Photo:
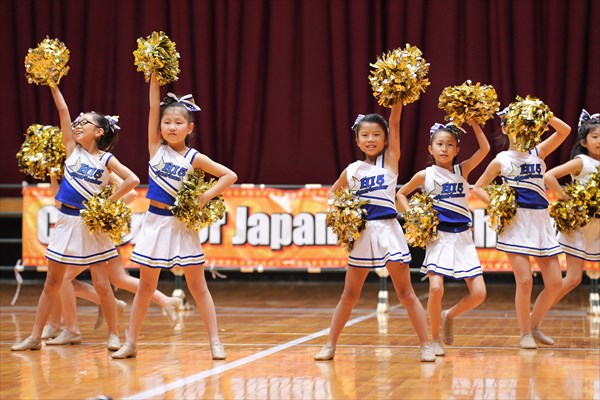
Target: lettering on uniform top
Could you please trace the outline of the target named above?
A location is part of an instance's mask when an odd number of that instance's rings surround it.
[[[171,162],[164,162],[164,159],[161,158],[161,161],[157,164],[153,166],[157,175],[163,177],[176,181],[181,181],[186,174],[188,170],[186,167],[181,166],[174,164]]]
[[[186,175],[187,169],[169,162],[164,165],[162,171],[170,175],[176,175],[180,177],[182,177]]]
[[[512,179],[518,181],[535,178],[543,178],[542,171],[542,165],[538,163],[530,164],[525,163],[518,165],[511,162],[511,169],[506,176]]]
[[[385,178],[383,174],[380,175],[363,177],[360,181],[360,189],[356,192],[358,196],[359,195],[370,192],[379,190],[383,190],[387,189],[388,185],[384,185],[385,181]]]
[[[540,174],[542,170],[541,165],[542,164],[522,164],[521,166],[521,170],[520,175],[531,174]]]
[[[81,174],[91,178],[100,179],[102,176],[104,171],[103,169],[99,169],[88,165],[89,164],[82,164],[77,172]]]
[[[434,188],[429,194],[436,200],[440,200],[450,198],[454,198],[465,197],[466,195],[464,192],[464,184],[462,183],[446,182],[441,184],[434,180]]]
[[[442,189],[441,194],[446,194],[463,193],[464,189],[463,186],[465,185],[462,183],[446,183],[442,184]]]
[[[78,158],[75,164],[69,165],[68,167],[71,172],[71,175],[76,179],[78,179],[98,185],[100,185],[103,183],[98,179],[101,179],[103,175],[105,170],[100,168],[97,168],[81,162],[81,159]]]

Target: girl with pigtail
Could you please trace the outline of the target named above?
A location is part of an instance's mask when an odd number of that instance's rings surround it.
[[[111,172],[116,174],[122,181],[108,200],[115,201],[121,198],[139,184],[139,180],[133,172],[121,163],[109,152],[117,139],[119,130],[117,118],[93,112],[82,113],[72,124],[68,107],[58,87],[51,87],[51,92],[60,117],[60,124],[67,157],[65,163],[64,176],[55,199],[61,204],[54,232],[47,249],[48,270],[43,290],[39,300],[34,324],[31,335],[20,343],[12,347],[12,351],[37,350],[41,349],[41,338],[44,326],[51,312],[53,304],[58,300],[60,289],[65,275],[71,266],[75,268],[90,267],[94,287],[100,298],[101,306],[107,321],[109,334],[107,348],[114,351],[121,346],[117,328],[117,305],[110,282],[105,262],[119,255],[107,234],[90,232],[80,216],[85,201],[101,191],[108,183]],[[82,342],[75,312],[65,312],[65,328],[54,340],[59,344],[76,344]]]
[[[519,104],[526,104],[538,99],[529,99],[516,102],[497,114],[501,117],[502,134],[509,136],[509,150],[498,153],[475,184],[473,193],[486,204],[490,204],[490,197],[484,189],[499,175],[516,193],[516,214],[498,236],[496,249],[505,252],[514,274],[516,283],[515,303],[520,332],[520,340],[519,344],[522,349],[537,349],[537,342],[547,345],[554,345],[554,340],[543,333],[540,328],[542,319],[555,302],[561,286],[561,274],[558,256],[562,251],[556,239],[548,211],[548,202],[544,188],[545,158],[556,149],[567,138],[571,129],[566,123],[550,114],[547,124],[557,131],[538,144],[539,138],[530,139],[539,133],[526,129],[518,132],[524,132],[523,141],[509,130],[507,121],[513,105],[515,110],[519,110]],[[530,257],[534,257],[541,271],[544,285],[531,310],[532,276],[532,269]],[[518,114],[512,122],[515,126],[524,124],[522,114]]]
[[[196,302],[208,333],[212,359],[226,359],[226,354],[218,336],[216,312],[214,304],[205,280],[203,265],[205,261],[198,233],[187,227],[186,223],[175,217],[169,207],[174,206],[177,194],[188,171],[199,169],[218,178],[217,183],[200,196],[200,206],[204,207],[211,199],[221,194],[237,180],[236,174],[231,170],[188,146],[190,136],[194,130],[193,113],[200,111],[190,94],[179,98],[170,92],[162,103],[160,100],[160,88],[156,73],[150,75],[149,96],[150,108],[148,125],[149,175],[149,185],[147,196],[150,200],[150,206],[144,217],[135,248],[130,259],[140,265],[140,284],[133,302],[127,334],[127,342],[111,357],[119,359],[137,356],[137,342],[150,300],[157,286],[161,268],[182,267],[190,291]]]
[[[352,128],[357,145],[366,157],[349,165],[329,190],[329,197],[333,198],[337,191],[347,189],[354,190],[359,199],[370,201],[365,205],[366,213],[366,222],[364,230],[356,241],[350,253],[343,292],[332,317],[329,336],[326,343],[313,358],[318,361],[328,361],[334,358],[340,334],[359,299],[365,280],[371,269],[386,267],[394,284],[398,299],[406,309],[410,320],[417,334],[420,345],[420,362],[434,362],[436,358],[428,338],[426,314],[412,287],[409,268],[411,257],[408,246],[401,227],[396,218],[397,213],[394,198],[400,155],[400,123],[403,105],[401,100],[392,105],[388,124],[380,114],[359,115]]]
[[[406,211],[410,208],[407,196],[419,187],[424,186],[425,192],[432,197],[433,207],[438,213],[438,238],[426,245],[426,253],[420,273],[427,274],[429,281],[429,298],[427,307],[432,335],[432,348],[436,356],[445,356],[445,351],[440,341],[450,345],[454,343],[453,318],[480,305],[486,297],[486,290],[481,266],[470,231],[471,214],[468,208],[468,198],[469,186],[467,179],[470,173],[485,157],[490,150],[490,146],[480,126],[472,119],[469,123],[473,129],[480,148],[462,163],[455,164],[458,153],[461,136],[465,131],[451,123],[444,125],[437,123],[433,125],[430,131],[430,144],[428,150],[434,161],[433,165],[415,174],[413,178],[398,191],[397,196],[399,211]],[[442,311],[442,302],[445,278],[465,281],[469,291],[458,303],[446,310]],[[440,321],[442,326],[442,331],[440,339]]]
[[[571,153],[571,160],[546,172],[544,179],[546,186],[557,194],[561,200],[570,200],[568,196],[557,180],[569,174],[574,181],[584,184],[588,181],[593,173],[598,173],[600,166],[600,113],[590,115],[584,108],[581,113],[578,125],[578,136]],[[597,209],[596,213],[586,225],[571,232],[565,233],[559,232],[558,241],[566,256],[567,272],[562,281],[562,285],[555,302],[559,301],[572,290],[580,284],[582,278],[584,262],[600,262],[600,216]]]
[[[103,324],[105,319],[100,304],[100,299],[93,287],[87,283],[75,279],[86,267],[80,269],[70,268],[65,275],[61,291],[61,302],[57,302],[54,306],[42,333],[42,339],[55,339],[60,333],[61,320],[64,312],[76,312],[75,296],[91,302],[98,306],[98,312],[96,321],[93,329],[99,329]],[[122,289],[135,294],[139,283],[139,279],[130,275],[124,268],[122,248],[131,241],[133,237],[130,233],[123,237],[123,242],[116,246],[119,256],[106,261],[106,267],[108,271],[111,284],[118,289]],[[178,311],[180,299],[175,297],[169,297],[157,290],[151,299],[161,306],[171,325],[176,326],[180,319]],[[120,323],[124,315],[127,306],[126,302],[117,299],[117,310],[118,322]],[[130,204],[138,196],[133,189],[122,198],[125,204]],[[123,181],[112,172],[109,178],[109,183],[113,186],[119,186]],[[56,197],[59,188],[59,184],[55,176],[50,176],[52,191]],[[45,344],[54,345],[69,344],[56,340],[49,340]],[[67,305],[64,311],[62,306],[63,300]],[[56,207],[61,207],[59,202]]]

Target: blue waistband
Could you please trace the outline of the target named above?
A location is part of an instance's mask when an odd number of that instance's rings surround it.
[[[169,209],[165,209],[159,208],[155,206],[150,205],[148,209],[148,212],[153,213],[158,215],[167,216],[173,216],[173,214]]]
[[[379,215],[372,217],[374,216],[369,217],[368,213],[364,218],[368,221],[378,220],[393,219],[397,218],[398,213],[394,211],[387,214]]]
[[[549,207],[546,205],[541,205],[529,204],[517,203],[517,207],[519,208],[530,209],[546,209]]]
[[[61,212],[64,214],[74,216],[80,216],[81,210],[79,209],[74,208],[65,206],[64,204],[61,204],[60,211]]]
[[[445,223],[441,222],[443,223],[439,223],[437,229],[440,231],[454,233],[459,233],[467,230],[470,228],[469,224],[459,224]]]

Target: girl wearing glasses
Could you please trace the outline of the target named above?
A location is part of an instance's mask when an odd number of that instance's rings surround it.
[[[107,234],[90,232],[80,217],[80,212],[84,207],[83,203],[102,190],[108,183],[111,171],[124,181],[116,189],[109,199],[113,201],[118,200],[139,184],[139,179],[131,170],[119,162],[110,151],[118,136],[118,118],[104,115],[94,112],[82,113],[72,124],[67,104],[58,88],[51,88],[51,92],[59,114],[63,141],[66,149],[66,156],[64,176],[55,199],[61,203],[59,215],[46,254],[48,261],[48,270],[43,291],[40,297],[31,335],[10,349],[14,351],[33,350],[40,350],[42,332],[53,305],[58,299],[62,282],[69,266],[81,267],[89,266],[91,272],[93,284],[100,298],[101,306],[107,321],[109,333],[107,348],[115,351],[121,346],[117,328],[117,304],[111,287],[105,262],[119,255]],[[66,329],[55,339],[62,344],[77,344],[82,341],[75,313],[65,312]]]

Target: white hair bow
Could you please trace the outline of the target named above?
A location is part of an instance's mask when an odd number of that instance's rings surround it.
[[[456,137],[458,142],[460,142],[460,136],[466,133],[466,131],[462,128],[455,125],[451,122],[445,125],[440,123],[434,123],[430,129],[430,138],[439,130],[443,129],[451,132],[455,134]]]
[[[497,112],[496,115],[501,118],[501,126],[504,126],[505,122],[503,117],[508,113],[509,109],[508,105],[507,107],[506,107],[502,110]]]
[[[115,130],[120,130],[120,128],[117,124],[119,120],[119,116],[115,115],[113,116],[109,115],[105,115],[105,117],[107,120],[110,126]]]
[[[195,102],[191,94],[187,94],[178,98],[175,94],[169,92],[165,98],[160,104],[160,106],[175,103],[180,103],[187,109],[192,112],[202,111],[201,109]]]
[[[590,114],[584,109],[582,109],[579,119],[578,128],[584,123],[590,120],[596,120],[600,122],[600,113]]]
[[[354,123],[351,128],[352,130],[356,130],[356,129],[363,118],[364,120],[365,115],[361,114],[358,114],[354,122]]]

